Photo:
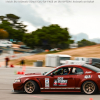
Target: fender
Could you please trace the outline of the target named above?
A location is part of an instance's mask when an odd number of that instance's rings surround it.
[[[34,78],[29,78],[29,77],[25,79],[23,79],[23,83],[24,85],[27,81],[32,80],[36,82],[39,86],[40,88],[41,86],[41,85],[38,79]]]
[[[97,82],[98,81],[96,81],[93,79],[84,79],[80,81],[78,85],[78,87],[81,87],[84,82],[87,81],[93,81],[95,84],[96,82],[96,84],[98,87],[99,89],[100,87]]]

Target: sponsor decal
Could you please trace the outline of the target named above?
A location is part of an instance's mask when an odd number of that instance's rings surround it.
[[[85,77],[85,79],[92,78],[92,75],[85,75],[84,79]]]
[[[64,80],[63,77],[58,77],[58,79],[55,79],[53,85],[54,86],[67,86],[67,84],[68,80]]]
[[[93,73],[91,71],[87,71],[84,73]]]
[[[57,86],[57,80],[54,80],[54,84],[52,85]]]
[[[98,78],[100,78],[100,75],[98,75]]]
[[[45,78],[45,87],[49,87],[49,78]]]

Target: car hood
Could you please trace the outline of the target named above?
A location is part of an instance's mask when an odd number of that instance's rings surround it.
[[[36,75],[42,75],[42,73],[28,73],[24,75],[33,75],[31,76]]]
[[[21,76],[16,79],[21,78],[28,78],[35,77],[33,78],[37,77],[35,78],[42,77],[43,77],[42,73],[28,73],[26,74]]]

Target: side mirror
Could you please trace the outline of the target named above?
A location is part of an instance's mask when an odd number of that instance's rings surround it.
[[[53,77],[53,73],[50,73],[50,76]]]
[[[48,72],[44,72],[43,75],[44,75]]]

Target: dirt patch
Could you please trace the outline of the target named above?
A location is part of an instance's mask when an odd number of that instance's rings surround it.
[[[61,54],[68,55],[72,56],[72,59],[74,59],[74,57],[93,57],[100,58],[100,45],[95,45],[93,46],[89,46],[83,47],[72,49],[67,49],[63,51],[55,53],[52,54]],[[25,59],[27,63],[25,64],[29,65],[33,65],[33,62],[38,60],[42,60],[45,61],[45,55],[47,54],[38,54],[34,55],[25,57],[21,57]],[[10,61],[10,63],[15,64],[19,64],[21,58],[16,60]]]
[[[12,60],[8,63],[11,64],[20,65],[20,63],[21,59],[24,59],[25,60],[25,64],[28,66],[33,66],[33,63],[37,61],[38,60],[42,60],[43,62],[43,66],[45,62],[45,54],[36,54],[38,55],[26,56],[28,57],[24,56],[26,57],[22,57],[20,58],[15,60]]]
[[[19,48],[20,45],[16,44],[13,44],[12,47],[15,48]]]

